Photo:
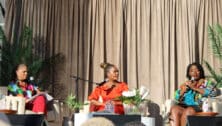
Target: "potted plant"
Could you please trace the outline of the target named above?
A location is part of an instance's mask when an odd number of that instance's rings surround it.
[[[83,103],[78,101],[76,97],[76,96],[71,93],[71,94],[68,95],[65,101],[66,104],[71,111],[76,113],[80,112],[78,111],[84,107],[82,106],[86,104]]]
[[[222,60],[222,29],[221,25],[217,24],[216,25],[210,26],[208,26],[208,34],[209,44],[215,57],[219,59],[221,62]],[[220,70],[220,73],[217,73],[210,64],[206,61],[204,61],[205,64],[211,75],[209,77],[210,79],[211,77],[216,84],[215,87],[220,88],[222,88],[222,70]]]
[[[73,126],[74,118],[74,114],[72,113],[79,113],[80,109],[83,109],[83,105],[86,105],[87,103],[85,104],[77,100],[76,96],[71,93],[72,94],[69,94],[65,100],[65,103],[69,109],[69,117],[63,117],[63,126]]]

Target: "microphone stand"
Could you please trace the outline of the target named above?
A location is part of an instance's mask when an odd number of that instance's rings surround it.
[[[76,86],[75,90],[77,102],[78,100],[78,89],[79,85],[78,87],[78,82],[79,80],[84,81],[90,83],[97,84],[97,85],[101,83],[97,83],[86,79],[80,78],[81,77],[71,75],[70,77],[74,79],[75,79]]]

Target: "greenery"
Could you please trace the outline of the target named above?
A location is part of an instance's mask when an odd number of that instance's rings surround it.
[[[141,97],[139,93],[139,90],[135,90],[136,92],[137,93],[133,96],[122,96],[124,95],[120,96],[120,99],[123,103],[128,104],[132,104],[137,106],[145,100],[146,99],[141,99]]]
[[[16,65],[21,63],[25,63],[28,67],[29,75],[35,77],[33,78],[38,78],[38,82],[35,82],[41,85],[42,83],[46,83],[47,77],[49,79],[48,74],[43,77],[40,78],[41,73],[44,73],[42,72],[50,69],[63,60],[64,60],[64,56],[61,54],[57,54],[50,57],[40,56],[37,52],[33,45],[33,35],[32,30],[31,28],[26,26],[23,30],[21,34],[18,38],[18,40],[13,40],[13,42],[8,41],[6,37],[2,28],[1,26],[0,29],[0,41],[2,42],[1,53],[1,58],[0,65],[1,69],[0,70],[1,74],[0,81],[0,85],[8,85],[8,84],[11,80],[12,72]]]
[[[212,48],[212,51],[215,57],[216,56],[221,62],[222,60],[222,27],[218,24],[212,26],[208,26],[208,34],[210,47]],[[213,79],[216,83],[217,88],[222,87],[222,69],[220,69],[220,73],[217,73],[210,64],[206,61],[204,61],[205,64],[211,75],[209,77]]]
[[[128,115],[133,114],[140,114],[147,115],[147,108],[146,110],[149,100],[148,100],[144,98],[149,94],[149,91],[143,86],[141,87],[139,88],[141,89],[135,89],[127,91],[122,92],[122,96],[118,97],[118,100],[121,100],[123,102],[124,112],[124,113]]]
[[[145,98],[148,94],[148,92],[144,92],[142,93],[141,94],[140,89],[135,89],[131,91],[127,91],[123,92],[122,96],[119,97],[120,100],[125,104],[130,104],[134,105],[138,107],[142,102],[147,101],[149,100],[145,99]]]
[[[68,108],[72,110],[73,111],[77,111],[83,108],[83,105],[87,105],[78,101],[75,95],[71,94],[69,94],[65,100],[66,105],[67,103]]]

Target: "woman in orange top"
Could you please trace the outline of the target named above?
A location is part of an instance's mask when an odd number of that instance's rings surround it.
[[[118,81],[119,71],[115,65],[108,63],[102,63],[100,66],[105,70],[105,74],[106,80],[94,89],[94,90],[89,97],[89,100],[91,104],[90,109],[91,113],[93,111],[104,111],[106,105],[111,103],[114,107],[114,112],[118,114],[124,114],[124,111],[123,106],[121,101],[115,100],[118,97],[122,95],[122,92],[128,90],[128,87],[126,83]]]

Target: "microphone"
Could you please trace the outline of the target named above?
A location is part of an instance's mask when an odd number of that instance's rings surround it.
[[[191,81],[192,83],[196,80],[195,79],[194,77],[191,77]]]
[[[29,79],[32,83],[34,81],[34,77],[32,76],[30,76]]]

